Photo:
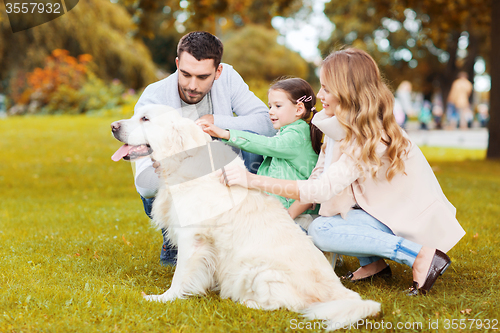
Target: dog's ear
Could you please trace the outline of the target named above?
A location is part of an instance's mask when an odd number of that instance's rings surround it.
[[[149,144],[153,150],[153,155],[154,159],[158,160],[162,160],[179,152],[183,150],[183,141],[176,128],[175,123],[167,120],[155,125],[148,128],[148,140]]]
[[[149,134],[149,143],[154,151],[153,156],[157,160],[161,160],[168,157],[190,149],[205,145],[212,140],[208,134],[207,134],[191,120],[184,118],[180,118],[173,120],[166,118],[160,123],[156,129]]]
[[[182,145],[183,150],[187,150],[207,144],[211,139],[209,135],[205,133],[202,129],[189,119],[183,118],[182,120],[176,121],[174,125],[179,137],[181,137]]]

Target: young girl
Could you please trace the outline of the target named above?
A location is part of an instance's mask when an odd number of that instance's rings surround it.
[[[323,110],[314,117],[312,122],[326,134],[326,145],[309,180],[288,181],[253,175],[239,168],[226,168],[227,184],[232,185],[248,186],[299,200],[289,209],[300,208],[301,203],[321,202],[320,216],[309,225],[308,233],[320,250],[358,257],[361,267],[344,278],[357,281],[377,276],[391,276],[391,271],[383,258],[387,258],[412,267],[414,281],[408,295],[426,294],[437,279],[450,265],[450,259],[445,253],[453,247],[465,233],[455,217],[455,209],[445,197],[430,166],[419,149],[399,127],[393,115],[393,95],[382,80],[376,63],[366,52],[352,48],[332,53],[324,60],[320,74],[321,88],[317,96],[322,102]]]
[[[243,131],[222,129],[208,122],[200,120],[196,122],[209,134],[214,137],[222,138],[224,142],[246,151],[264,156],[264,159],[258,170],[257,174],[276,178],[289,180],[308,179],[316,163],[321,145],[322,133],[313,125],[306,123],[315,112],[316,97],[312,88],[305,80],[298,78],[290,78],[278,81],[271,86],[268,93],[269,107],[269,114],[274,128],[280,131],[273,137],[267,137]],[[276,195],[287,210],[294,200],[282,196]],[[318,209],[308,211],[305,213],[317,214]]]

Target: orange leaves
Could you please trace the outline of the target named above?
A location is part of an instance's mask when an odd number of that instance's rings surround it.
[[[92,77],[92,72],[89,67],[93,58],[90,54],[81,54],[76,58],[69,55],[69,51],[62,49],[55,49],[45,60],[45,66],[42,68],[36,68],[30,73],[20,73],[11,80],[10,84],[12,93],[11,96],[17,106],[22,110],[18,114],[22,114],[27,111],[31,113],[37,112],[42,108],[53,102],[60,91],[67,91],[78,92]],[[60,109],[68,105],[56,106]]]
[[[61,49],[57,49],[52,52],[52,55],[57,58],[59,57],[63,57],[68,56],[69,52],[66,50]]]
[[[57,90],[60,85],[67,85],[75,89],[80,88],[87,79],[87,64],[92,60],[92,56],[87,54],[80,55],[78,59],[69,55],[68,50],[56,49],[46,59],[46,64],[44,68],[37,68],[27,76],[28,87],[35,91],[41,91],[46,95]],[[50,96],[43,96],[47,98]]]
[[[96,65],[92,61],[94,57],[88,54],[83,54],[76,57],[71,56],[67,50],[55,49],[45,60],[45,65],[41,68],[37,68],[29,73],[21,72],[10,81],[11,96],[15,105],[8,110],[9,114],[16,115],[40,113],[48,114],[57,113],[77,114],[89,111],[107,110],[119,107],[124,104],[129,102],[128,95],[124,95],[125,89],[119,80],[115,79],[111,85],[100,79],[93,71]]]
[[[11,81],[11,85],[13,93],[12,97],[17,104],[25,105],[34,100],[38,101],[42,105],[47,104],[51,99],[52,94],[58,90],[60,86],[65,85],[77,90],[81,88],[88,80],[88,75],[90,71],[88,67],[93,58],[90,54],[82,54],[77,58],[70,56],[68,50],[58,49],[52,51],[51,55],[46,57],[44,68],[36,68],[30,73],[25,74],[21,73]]]
[[[125,235],[122,235],[122,239],[127,246],[131,246],[132,245],[127,239],[126,241]]]
[[[89,54],[83,54],[78,56],[78,60],[83,63],[84,63],[92,61],[93,57]]]

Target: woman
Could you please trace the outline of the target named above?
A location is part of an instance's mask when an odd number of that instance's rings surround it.
[[[413,284],[408,295],[426,294],[439,276],[447,269],[451,262],[445,253],[453,247],[465,233],[455,217],[455,209],[446,199],[432,170],[420,150],[399,127],[393,115],[393,95],[383,81],[375,61],[365,52],[353,48],[331,53],[324,61],[320,73],[321,88],[317,96],[322,102],[323,110],[314,117],[313,122],[327,137],[316,167],[309,180],[289,181],[254,175],[237,168],[225,168],[227,185],[238,185],[257,189],[298,200],[288,210],[293,218],[312,203],[321,203],[320,215],[309,227],[308,232],[320,250],[359,257],[361,267],[346,278],[354,282],[375,276],[387,276],[391,274],[384,257],[410,266],[413,272]]]

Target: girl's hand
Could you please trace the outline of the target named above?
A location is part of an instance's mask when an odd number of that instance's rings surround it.
[[[313,206],[314,205],[310,203],[302,204],[297,200],[293,202],[288,209],[288,212],[290,216],[294,219],[298,216],[303,213],[308,209],[311,209]]]
[[[237,166],[228,166],[219,170],[217,174],[220,178],[220,182],[228,186],[232,186],[237,185],[245,188],[249,188],[249,178],[253,175],[243,167]]]
[[[202,128],[203,131],[210,135],[210,136],[224,139],[229,140],[230,136],[230,132],[228,130],[224,130],[216,126],[208,121],[204,119],[198,119],[195,123]]]

